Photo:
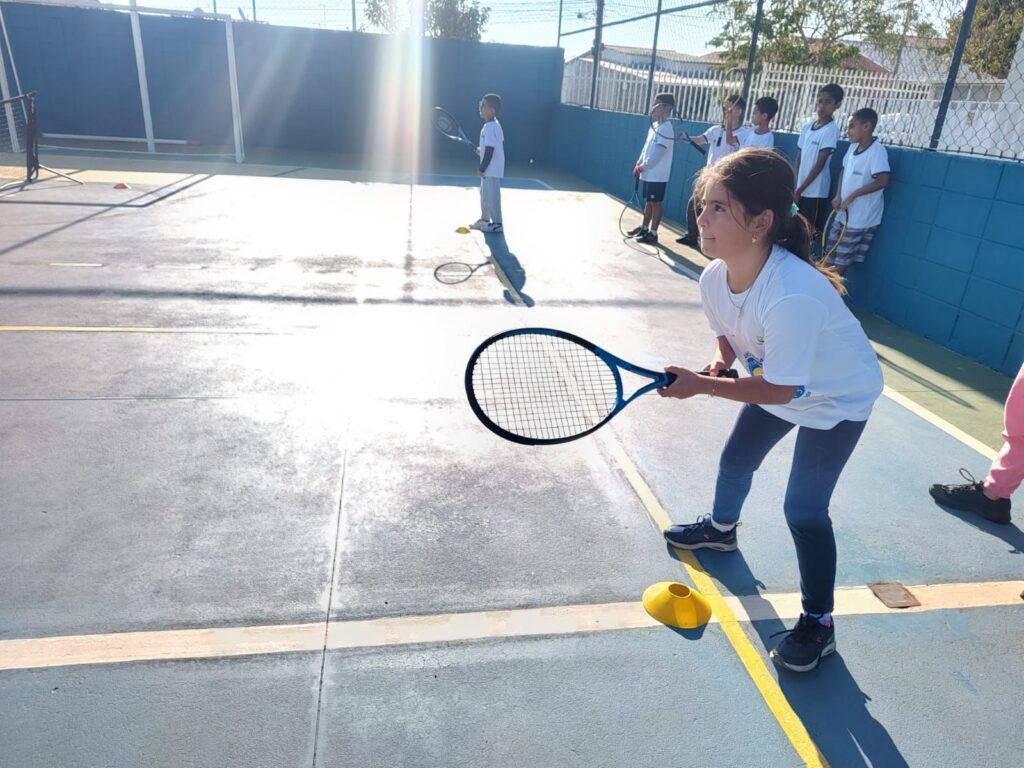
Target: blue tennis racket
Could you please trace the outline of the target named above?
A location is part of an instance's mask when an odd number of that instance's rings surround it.
[[[462,143],[466,145],[475,151],[477,148],[466,136],[455,117],[441,107],[434,107],[432,117],[434,126],[443,134],[450,139]]]
[[[504,439],[527,445],[551,445],[578,439],[598,429],[638,397],[655,389],[669,386],[676,378],[675,374],[650,370],[634,365],[571,333],[545,328],[523,328],[503,332],[488,338],[471,355],[465,372],[465,387],[472,411],[487,428]],[[622,370],[652,380],[625,398]],[[737,372],[731,369],[718,375],[736,379]]]

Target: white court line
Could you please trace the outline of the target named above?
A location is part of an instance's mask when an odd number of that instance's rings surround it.
[[[47,265],[58,267],[100,267],[105,266],[101,263],[69,262],[52,262]]]
[[[232,657],[321,651],[324,644],[324,624],[320,623],[158,631],[0,640],[0,671],[145,661]],[[333,650],[476,641],[500,638],[558,636],[659,627],[658,623],[645,612],[640,601],[476,612],[332,622],[328,627],[327,648]],[[834,615],[838,617],[858,615],[901,614],[1014,605],[1024,609],[1020,594],[1024,587],[1024,580],[913,586],[908,588],[922,604],[917,608],[889,609],[867,587],[837,588]],[[794,592],[753,596],[725,596],[738,621],[793,620],[800,614],[800,595]]]

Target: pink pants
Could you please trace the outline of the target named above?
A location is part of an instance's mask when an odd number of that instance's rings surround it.
[[[1022,366],[1012,386],[1005,404],[1003,436],[1005,443],[992,465],[983,485],[986,491],[994,497],[1008,499],[1024,480],[1024,366]]]

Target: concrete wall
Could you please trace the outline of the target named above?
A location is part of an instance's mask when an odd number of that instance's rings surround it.
[[[885,191],[886,213],[866,263],[848,270],[851,302],[1002,372],[1014,375],[1024,361],[1024,169],[1015,163],[891,147],[888,151],[893,174],[892,185]],[[625,199],[633,191],[631,173],[649,126],[646,117],[560,105],[555,112],[547,160]],[[681,143],[677,146],[665,210],[670,219],[683,220],[692,177],[703,166],[703,156]],[[796,154],[796,135],[776,134],[777,147],[791,159]],[[833,160],[833,182],[837,178],[845,142]],[[694,134],[707,128],[706,124],[691,124]]]

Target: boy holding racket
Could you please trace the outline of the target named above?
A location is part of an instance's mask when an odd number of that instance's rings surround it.
[[[497,94],[489,93],[482,98],[479,104],[479,116],[485,121],[480,134],[479,147],[476,152],[480,157],[479,173],[481,180],[480,192],[481,212],[480,218],[470,226],[474,229],[490,233],[503,232],[500,193],[501,180],[504,176],[505,160],[503,145],[504,138],[502,128],[496,117],[501,108],[501,98]]]
[[[771,120],[776,116],[779,107],[777,100],[772,97],[762,97],[755,101],[751,115],[752,129],[742,134],[740,141],[740,148],[755,147],[770,149],[774,148],[774,136],[770,127]]]
[[[872,135],[878,121],[878,115],[873,109],[865,108],[857,111],[848,120],[849,147],[844,158],[835,196],[832,201],[832,207],[837,212],[826,236],[825,252],[828,256],[827,262],[841,276],[852,262],[863,262],[882,218],[884,208],[883,191],[890,183],[890,169],[886,148]],[[845,215],[845,223],[840,219]]]
[[[633,170],[634,177],[639,178],[643,183],[643,196],[645,203],[642,224],[626,234],[642,243],[658,243],[657,233],[662,217],[662,205],[670,176],[674,150],[674,138],[662,135],[657,129],[662,122],[670,117],[675,105],[674,96],[670,93],[661,93],[656,96],[650,112],[653,124],[649,129],[647,138]]]
[[[751,129],[741,127],[747,101],[737,93],[727,97],[722,103],[723,117],[721,124],[711,126],[703,134],[691,138],[696,145],[707,145],[706,167],[713,166],[724,157],[740,148],[742,140]],[[686,209],[687,233],[675,241],[693,248],[699,248],[697,216],[694,198],[691,196]]]
[[[828,203],[831,189],[830,158],[836,149],[839,138],[839,129],[832,117],[844,99],[843,88],[833,83],[824,86],[819,90],[817,100],[817,118],[808,122],[801,128],[795,165],[796,171],[796,188],[793,201],[799,206],[800,213],[811,223],[814,236],[819,236],[830,210]]]
[[[736,550],[736,526],[754,474],[770,450],[791,430],[798,429],[783,510],[796,547],[803,611],[796,625],[769,655],[778,666],[795,671],[809,671],[835,649],[835,627],[831,616],[836,569],[836,545],[829,513],[831,494],[863,431],[884,383],[877,357],[862,328],[843,301],[841,280],[832,270],[811,260],[809,228],[794,203],[794,173],[786,159],[771,150],[751,148],[729,156],[700,174],[695,193],[702,210],[698,219],[704,251],[715,259],[700,276],[701,304],[717,340],[705,376],[680,367],[665,368],[678,378],[658,394],[682,399],[703,394],[744,403],[720,458],[712,511],[691,524],[671,526],[664,536],[677,549]],[[750,375],[735,380],[718,375],[737,361]]]

